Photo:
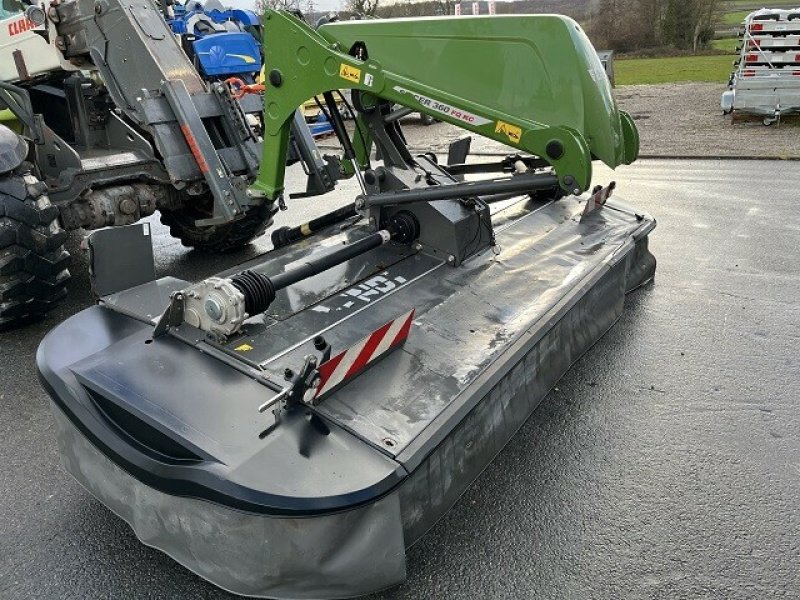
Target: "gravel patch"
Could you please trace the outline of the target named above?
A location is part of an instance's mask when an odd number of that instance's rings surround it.
[[[641,141],[640,155],[647,157],[711,157],[800,158],[800,116],[784,117],[781,122],[768,127],[763,125],[758,117],[739,116],[733,124],[730,116],[723,116],[719,104],[720,97],[725,88],[724,84],[708,83],[684,83],[678,84],[641,85],[617,87],[614,91],[619,106],[632,115],[639,129]],[[464,130],[440,122],[425,127],[417,116],[403,119],[404,132],[413,152],[431,151],[440,154],[446,153],[449,143],[467,134]],[[472,153],[503,154],[516,150],[493,141],[474,135],[472,146]],[[319,144],[324,148],[338,147],[335,138],[328,138]]]
[[[792,116],[782,118],[781,122],[767,127],[762,124],[761,118],[741,115],[733,123],[730,115],[723,117],[719,102],[725,85],[709,83],[688,83],[627,86],[616,88],[615,93],[619,106],[632,115],[640,131],[641,145],[640,154],[647,156],[677,156],[781,158],[800,158],[800,117]]]

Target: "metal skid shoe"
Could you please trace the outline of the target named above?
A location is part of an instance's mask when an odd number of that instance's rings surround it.
[[[264,22],[270,107],[265,113],[264,158],[255,191],[274,201],[283,194],[283,170],[297,105],[321,93],[332,126],[343,147],[339,173],[309,170],[308,192],[328,176],[355,177],[361,190],[350,204],[301,225],[273,232],[274,251],[197,283],[170,277],[155,279],[148,225],[97,231],[89,240],[98,304],[67,319],[44,338],[36,358],[41,379],[51,398],[66,469],[105,505],[128,522],[142,540],[223,589],[251,597],[340,598],[372,593],[400,583],[406,578],[405,552],[449,509],[517,431],[560,378],[622,315],[625,294],[652,279],[656,265],[647,243],[656,221],[619,200],[614,185],[590,187],[592,156],[613,167],[636,159],[639,139],[632,121],[617,110],[590,44],[574,22],[558,17],[471,18],[329,24],[314,31],[289,14],[267,11]],[[515,147],[504,160],[483,164],[468,161],[469,141],[453,143],[446,166],[430,153],[414,157],[405,145],[398,118],[410,110],[429,114]],[[502,61],[514,57],[527,85],[543,82],[536,96],[543,106],[499,107],[488,106],[501,87]],[[438,67],[410,73],[431,54],[454,69],[470,60],[484,64],[484,79],[450,79],[453,90],[442,89]],[[330,89],[351,87],[355,126],[351,140]],[[468,80],[475,98],[457,93]],[[476,36],[492,43],[461,44]]]

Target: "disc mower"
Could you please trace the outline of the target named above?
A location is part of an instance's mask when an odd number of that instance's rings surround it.
[[[614,167],[632,162],[638,154],[638,134],[631,117],[617,109],[598,57],[578,24],[562,16],[465,17],[329,23],[315,30],[287,12],[267,11],[263,18],[266,80],[260,170],[246,195],[270,207],[285,197],[285,162],[299,105],[320,95],[343,151],[332,163],[358,187],[341,207],[304,224],[274,231],[275,251],[199,282],[154,277],[149,227],[140,224],[98,231],[89,238],[98,303],[61,323],[40,344],[37,360],[42,383],[50,395],[65,467],[87,490],[128,523],[139,538],[225,590],[256,597],[339,598],[370,593],[401,583],[406,577],[406,551],[442,516],[512,437],[558,380],[621,316],[625,294],[652,279],[656,265],[647,243],[655,220],[615,198],[615,183],[592,184],[592,160]],[[398,121],[408,112],[420,112],[507,146],[507,155],[486,163],[471,157],[469,136],[452,143],[446,158],[409,149]],[[334,90],[348,89],[356,120],[344,124]],[[181,81],[170,77],[160,85],[164,97],[185,97]],[[128,268],[116,268],[124,255]]]

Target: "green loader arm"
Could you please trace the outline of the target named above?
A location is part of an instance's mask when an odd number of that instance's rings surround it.
[[[264,14],[265,65],[269,80],[265,94],[265,131],[261,169],[255,188],[273,199],[282,192],[290,125],[295,109],[309,98],[326,91],[345,88],[362,91],[362,103],[378,96],[547,160],[551,164],[563,189],[573,194],[587,190],[591,183],[591,161],[596,157],[611,167],[632,162],[638,154],[638,134],[631,117],[616,108],[604,70],[589,40],[574,20],[558,15],[531,15],[355,21],[328,24],[315,31],[289,13],[269,10]],[[366,47],[367,60],[360,60],[349,53],[357,44]]]

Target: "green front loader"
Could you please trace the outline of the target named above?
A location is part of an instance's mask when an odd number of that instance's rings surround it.
[[[264,15],[267,85],[265,96],[265,130],[261,171],[255,188],[272,198],[282,193],[285,163],[277,158],[285,156],[294,112],[306,99],[334,89],[351,89],[359,118],[387,102],[422,113],[544,159],[554,169],[563,192],[579,193],[590,187],[592,160],[599,159],[612,168],[632,162],[638,154],[638,133],[630,116],[616,108],[604,70],[589,40],[576,22],[566,17],[554,15],[531,15],[355,21],[326,24],[315,31],[289,13],[269,11]],[[354,139],[355,161],[360,168],[366,167],[373,134],[362,121]]]

